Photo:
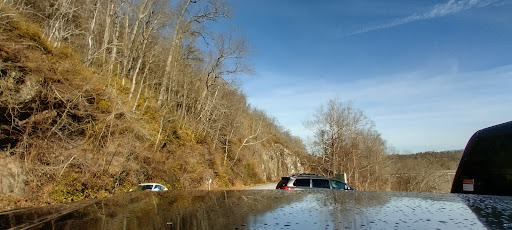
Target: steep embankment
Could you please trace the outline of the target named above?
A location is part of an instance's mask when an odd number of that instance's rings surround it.
[[[207,179],[213,178],[213,188],[228,188],[234,185],[245,185],[278,179],[282,175],[306,171],[304,151],[290,151],[279,137],[281,131],[277,130],[252,143],[235,138],[221,142],[203,134],[190,121],[172,120],[170,125],[163,126],[165,112],[154,103],[157,99],[147,96],[144,111],[133,110],[127,93],[128,81],[120,76],[104,74],[103,70],[85,66],[74,45],[54,47],[48,44],[38,25],[27,22],[22,17],[3,14],[0,31],[0,145],[2,149],[0,160],[0,178],[1,210],[37,203],[67,202],[91,198],[105,197],[118,192],[124,192],[137,183],[151,181],[163,183],[173,189],[190,189],[205,188]],[[166,127],[166,137],[162,138],[162,127]],[[249,107],[244,103],[240,107]]]

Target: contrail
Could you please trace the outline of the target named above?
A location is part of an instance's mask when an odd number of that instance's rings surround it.
[[[364,28],[351,33],[347,36],[351,36],[355,35],[369,32],[393,27],[417,21],[424,20],[441,17],[458,13],[459,12],[467,10],[474,8],[479,8],[488,6],[500,0],[450,0],[446,3],[436,4],[431,10],[422,14],[413,14],[409,16],[404,18],[396,19],[388,23]]]

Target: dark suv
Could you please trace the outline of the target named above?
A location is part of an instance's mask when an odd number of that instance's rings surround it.
[[[332,178],[328,178],[314,174],[295,174],[288,177],[282,177],[280,182],[277,184],[276,189],[293,190],[329,189],[340,190],[355,190],[347,184],[339,180]]]
[[[504,123],[486,128],[478,131],[470,138],[461,158],[453,181],[451,193],[466,193],[488,195],[497,195],[512,196],[512,121]]]

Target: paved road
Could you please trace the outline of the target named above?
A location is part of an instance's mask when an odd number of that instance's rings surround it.
[[[261,185],[251,187],[243,189],[246,190],[273,190],[275,189],[278,182],[273,182],[275,183],[272,183]]]

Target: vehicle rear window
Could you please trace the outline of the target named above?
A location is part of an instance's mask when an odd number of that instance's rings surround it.
[[[510,160],[512,160],[512,155],[510,154],[512,151],[512,134],[503,135],[491,135],[479,137],[475,142],[475,144],[471,152],[465,156],[464,161],[460,163],[463,164],[473,172],[473,174],[477,175],[481,173],[502,172],[510,173],[512,167],[510,165]]]
[[[140,185],[140,190],[151,190],[153,187],[153,185]]]
[[[343,190],[348,189],[347,185],[344,183],[340,181],[332,180],[331,183],[333,189],[338,190]]]
[[[313,179],[312,182],[312,186],[315,188],[330,188],[329,181],[330,180],[320,179]]]
[[[289,180],[289,177],[283,177],[279,182],[276,187],[276,188],[280,189],[278,188],[282,188],[286,186]]]
[[[310,187],[310,179],[296,179],[293,184],[294,186],[309,187]]]

